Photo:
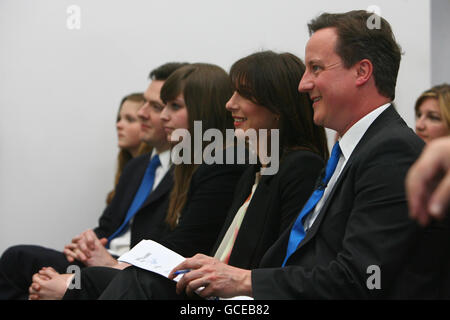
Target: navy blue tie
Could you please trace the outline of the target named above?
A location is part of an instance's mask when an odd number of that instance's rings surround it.
[[[297,218],[291,230],[285,259],[282,265],[284,267],[288,259],[295,251],[305,236],[305,233],[303,221],[308,214],[313,211],[315,207],[322,197],[325,189],[335,170],[340,157],[341,150],[337,141],[333,147],[332,152],[330,158],[327,163],[324,177],[319,185],[308,200],[300,213]]]
[[[108,238],[108,245],[111,240],[120,235],[126,231],[130,220],[137,212],[145,201],[152,190],[155,178],[155,174],[157,167],[161,166],[160,160],[158,155],[155,155],[151,160],[146,170],[142,180],[139,188],[127,213],[124,221],[120,227]]]

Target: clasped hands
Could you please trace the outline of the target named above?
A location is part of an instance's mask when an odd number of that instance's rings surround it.
[[[178,282],[176,286],[176,292],[179,294],[185,291],[188,296],[192,296],[196,294],[204,298],[213,297],[231,298],[237,296],[252,296],[251,277],[251,271],[230,266],[214,258],[202,254],[198,254],[193,257],[187,259],[172,270],[167,278],[172,279],[178,276],[174,272],[182,270],[189,270]]]

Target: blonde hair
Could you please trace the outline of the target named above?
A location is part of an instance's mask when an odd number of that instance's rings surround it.
[[[417,115],[419,108],[426,99],[430,98],[437,99],[441,115],[441,117],[447,128],[450,128],[450,85],[446,83],[437,85],[428,90],[427,90],[420,95],[415,104],[415,111]]]

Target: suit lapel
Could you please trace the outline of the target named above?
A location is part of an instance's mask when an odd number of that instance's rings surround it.
[[[349,169],[352,165],[352,156],[343,169],[333,188],[327,198],[319,214],[310,229],[306,234],[303,240],[297,248],[297,250],[304,246],[308,241],[314,237],[317,232],[322,221],[331,203],[333,198],[336,191],[344,180],[347,173]]]
[[[254,178],[257,171],[260,167],[253,166],[247,170],[242,174],[246,178],[239,181],[243,182],[239,185],[238,184],[235,194],[232,205],[230,207],[225,221],[220,233],[214,246],[211,252],[212,255],[214,255],[220,245],[221,241],[225,235],[235,216],[238,210],[242,205],[248,196],[254,182]]]
[[[124,182],[126,186],[126,190],[124,193],[124,197],[126,197],[126,203],[125,214],[130,207],[133,201],[136,194],[137,193],[142,182],[142,180],[150,160],[150,152],[144,156],[138,159],[140,162],[136,169],[133,169],[132,175],[130,179]]]
[[[273,175],[262,176],[253,196],[252,200],[249,204],[247,211],[243,220],[233,248],[239,248],[239,250],[232,250],[229,261],[230,264],[247,266],[252,260],[254,256],[249,256],[250,253],[254,252],[254,248],[258,246],[262,235],[261,231],[266,220],[267,216],[268,203],[270,203],[272,195],[270,195],[271,190],[269,186],[269,182],[273,177]],[[252,187],[254,183],[251,183],[248,188],[247,196],[242,201],[239,207],[243,204],[246,199],[250,194]],[[254,212],[258,214],[251,214]],[[238,209],[234,212],[236,213]]]

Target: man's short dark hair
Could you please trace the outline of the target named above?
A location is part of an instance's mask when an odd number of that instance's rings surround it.
[[[393,34],[390,24],[384,19],[373,13],[362,10],[357,10],[348,12],[336,14],[324,13],[311,21],[308,25],[310,35],[321,29],[328,28],[335,28],[338,36],[335,50],[336,54],[340,56],[346,68],[349,68],[359,61],[366,59],[370,60],[373,65],[373,73],[377,89],[380,94],[394,100],[396,83],[401,57],[401,48],[397,43]],[[376,19],[380,22],[378,26],[374,28],[369,28],[368,23],[369,19]]]
[[[169,62],[158,67],[151,71],[149,75],[149,79],[154,80],[156,80],[165,81],[174,71],[183,66],[188,65],[188,63]]]

